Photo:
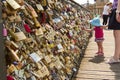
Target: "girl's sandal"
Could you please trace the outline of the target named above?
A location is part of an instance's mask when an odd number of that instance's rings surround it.
[[[104,53],[100,52],[99,54],[98,52],[98,56],[104,56]]]
[[[101,52],[96,52],[96,54],[99,54]]]

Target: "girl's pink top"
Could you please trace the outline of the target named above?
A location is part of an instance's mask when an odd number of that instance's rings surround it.
[[[104,32],[103,34],[103,29],[99,27],[96,27],[94,28],[95,32],[95,38],[103,38]]]

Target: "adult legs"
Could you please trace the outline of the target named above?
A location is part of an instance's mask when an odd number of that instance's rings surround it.
[[[108,15],[103,15],[103,25],[106,25],[108,21]]]
[[[103,26],[105,23],[105,15],[103,15]]]
[[[120,58],[120,30],[114,30],[113,33],[115,41],[115,51],[113,57],[116,61],[117,60]]]

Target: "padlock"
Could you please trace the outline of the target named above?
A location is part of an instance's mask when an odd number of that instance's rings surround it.
[[[8,33],[7,34],[7,30],[4,26],[3,31],[3,36],[5,36],[6,37]]]

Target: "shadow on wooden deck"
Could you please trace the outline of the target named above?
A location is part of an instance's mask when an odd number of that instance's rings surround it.
[[[103,56],[94,56],[93,58],[89,59],[89,62],[98,63],[104,62],[105,60],[104,61],[105,57]]]

